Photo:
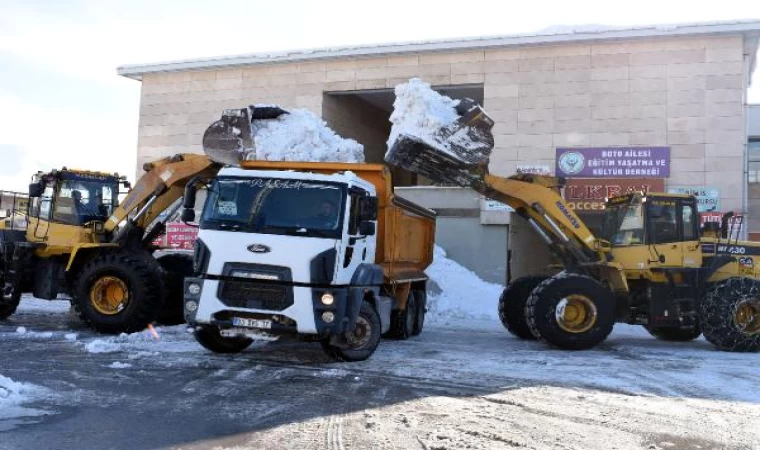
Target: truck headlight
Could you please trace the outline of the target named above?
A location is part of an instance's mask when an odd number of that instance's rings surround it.
[[[334,302],[334,297],[331,293],[327,292],[321,296],[321,301],[323,305],[329,306],[333,304]]]
[[[193,312],[197,310],[198,306],[197,302],[193,301],[189,301],[185,302],[185,308],[187,311],[192,313]]]
[[[197,283],[189,283],[187,287],[187,291],[192,295],[198,295],[201,291],[201,286]]]
[[[323,322],[327,323],[331,323],[333,322],[335,317],[333,313],[328,311],[326,312],[324,312],[321,317]]]

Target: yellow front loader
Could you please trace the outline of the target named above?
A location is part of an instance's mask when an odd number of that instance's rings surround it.
[[[731,238],[726,219],[721,229],[700,230],[696,199],[690,196],[663,194],[633,194],[610,199],[606,205],[603,236],[595,236],[561,197],[563,179],[525,174],[503,177],[488,174],[488,162],[494,144],[491,129],[493,122],[480,107],[470,100],[463,100],[457,108],[461,118],[429,137],[402,133],[386,155],[386,161],[438,182],[469,187],[489,198],[506,203],[525,219],[550,249],[557,263],[549,272],[554,276],[539,274],[514,280],[506,288],[499,301],[500,318],[507,329],[519,338],[543,340],[564,349],[588,349],[604,341],[617,321],[643,325],[656,338],[675,341],[693,340],[702,334],[718,348],[731,351],[760,351],[760,286],[758,262],[760,245]]]
[[[61,293],[68,294],[76,311],[84,321],[99,332],[110,333],[132,332],[143,329],[156,318],[165,323],[179,323],[183,322],[182,299],[182,277],[192,275],[192,258],[185,255],[168,254],[157,259],[153,257],[153,240],[163,232],[166,220],[179,208],[186,184],[191,180],[212,178],[222,166],[204,155],[180,154],[144,165],[145,173],[122,201],[118,201],[120,188],[129,187],[124,177],[114,174],[67,169],[35,174],[30,186],[28,204],[10,215],[25,215],[24,228],[11,224],[0,229],[0,320],[12,315],[18,306],[22,293],[32,293],[36,298],[55,299]]]

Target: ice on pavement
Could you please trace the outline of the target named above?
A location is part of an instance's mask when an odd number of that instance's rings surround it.
[[[121,361],[116,361],[114,362],[107,367],[117,369],[122,369],[131,368],[132,364],[120,362]]]
[[[432,282],[440,289],[440,293],[430,292],[428,300],[429,318],[431,322],[452,323],[459,323],[470,320],[498,320],[498,300],[503,289],[501,285],[490,283],[479,278],[476,274],[460,264],[448,258],[444,249],[439,246],[435,246],[433,263],[425,270]]]
[[[27,403],[37,400],[46,395],[46,390],[42,387],[27,383],[17,382],[7,377],[0,374],[0,420],[5,420],[20,417],[36,416],[45,413],[43,411],[23,406]]]
[[[275,119],[257,120],[252,121],[251,127],[254,143],[254,149],[247,150],[244,156],[247,160],[293,161],[364,163],[364,146],[352,139],[343,138],[330,129],[325,122],[310,111],[303,109],[295,109]]]
[[[431,137],[439,129],[454,122],[459,116],[455,109],[459,101],[440,94],[432,89],[430,84],[425,82],[418,78],[412,78],[407,82],[397,85],[394,90],[396,98],[393,105],[394,109],[390,117],[392,127],[387,143],[389,150],[400,134],[407,134],[423,138]]]

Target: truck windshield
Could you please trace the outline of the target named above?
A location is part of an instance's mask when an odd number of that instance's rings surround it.
[[[211,229],[269,234],[280,234],[340,239],[342,233],[345,199],[345,187],[341,184],[311,181],[268,178],[230,178],[216,179],[210,187],[200,224],[201,229]]]
[[[602,232],[603,238],[609,241],[613,247],[639,245],[643,245],[644,229],[642,210],[642,204],[633,204],[630,203],[611,206],[606,207]]]

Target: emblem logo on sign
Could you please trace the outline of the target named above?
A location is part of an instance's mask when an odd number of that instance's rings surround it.
[[[567,175],[574,175],[580,173],[585,167],[585,157],[580,152],[567,152],[561,155],[558,161],[559,167],[561,171]]]
[[[271,251],[270,247],[267,246],[262,244],[253,244],[247,247],[247,248],[250,252],[257,253],[267,253]]]

